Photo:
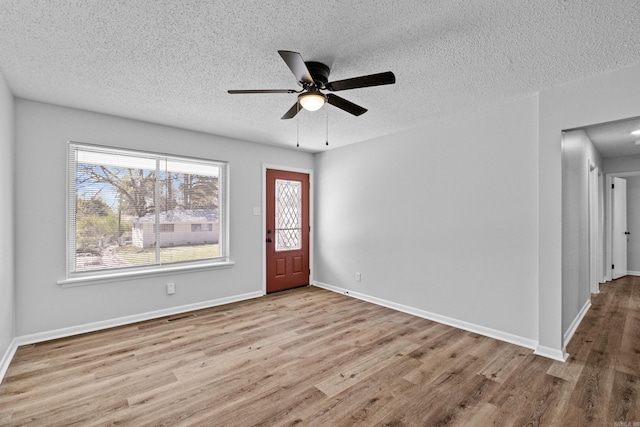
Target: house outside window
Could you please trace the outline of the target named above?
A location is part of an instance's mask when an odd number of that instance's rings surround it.
[[[68,278],[114,272],[164,268],[176,263],[212,263],[228,261],[227,186],[228,165],[224,162],[118,149],[79,143],[69,143],[68,218]],[[198,224],[198,231],[192,228]]]

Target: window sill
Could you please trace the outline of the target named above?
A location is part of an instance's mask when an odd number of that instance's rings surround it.
[[[232,267],[236,263],[232,261],[226,261],[222,262],[185,265],[140,270],[136,271],[118,272],[69,278],[60,280],[57,282],[62,288],[66,288],[104,283],[109,282],[113,282],[129,280],[136,278],[150,277],[178,273],[188,273],[203,270],[214,270],[228,268]]]

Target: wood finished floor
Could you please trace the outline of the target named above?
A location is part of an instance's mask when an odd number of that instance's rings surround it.
[[[361,425],[408,426],[595,426],[628,427],[640,424],[640,278],[628,277],[602,286],[602,293],[593,297],[593,305],[568,347],[571,357],[566,364],[533,355],[530,350],[408,315],[314,287],[293,290],[261,298],[64,339],[19,347],[0,388],[0,426],[97,426],[120,425],[143,426],[272,426],[303,425],[328,427]]]

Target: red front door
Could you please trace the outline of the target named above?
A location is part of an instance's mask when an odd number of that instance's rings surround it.
[[[266,174],[266,267],[266,288],[268,293],[310,284],[309,282],[309,174],[267,169]]]

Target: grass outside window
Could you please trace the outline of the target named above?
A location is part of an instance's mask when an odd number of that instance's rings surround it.
[[[189,261],[196,259],[200,259],[215,258],[219,256],[219,244],[201,244],[199,245],[190,245],[160,248],[160,260],[161,264]],[[142,248],[128,246],[124,247],[119,247],[116,252],[117,256],[133,266],[150,264],[155,260],[156,252],[155,248]]]

